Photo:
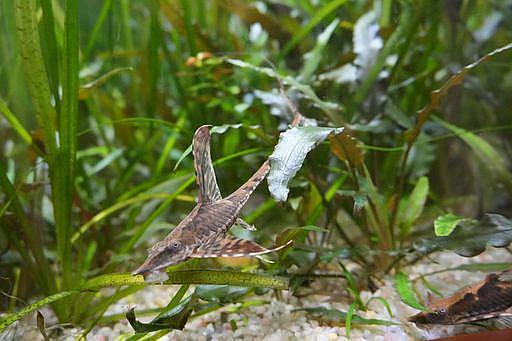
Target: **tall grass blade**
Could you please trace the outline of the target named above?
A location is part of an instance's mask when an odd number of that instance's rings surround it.
[[[78,98],[79,92],[79,81],[78,77],[79,67],[78,55],[79,51],[78,20],[78,0],[66,0],[65,5],[65,29],[63,59],[63,91],[61,111],[59,118],[59,147],[57,163],[54,167],[54,191],[52,199],[54,206],[58,253],[62,268],[63,288],[71,288],[73,281],[71,243],[71,236],[73,228],[72,211],[72,197],[74,190],[74,179],[77,143]]]

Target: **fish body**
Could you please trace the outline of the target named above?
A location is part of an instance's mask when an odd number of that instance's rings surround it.
[[[409,318],[409,321],[419,324],[456,324],[465,323],[499,317],[512,316],[512,270],[508,270],[498,274],[490,274],[481,282],[465,287],[448,297],[433,302],[428,305],[429,310],[415,315]]]
[[[258,255],[278,250],[286,245],[270,250],[260,246],[254,242],[227,236],[228,229],[237,221],[240,211],[256,188],[266,176],[270,168],[269,160],[265,161],[260,167],[243,185],[226,198],[222,198],[216,180],[210,153],[210,137],[209,126],[204,125],[196,130],[193,141],[193,152],[196,181],[199,188],[198,203],[190,213],[161,241],[148,250],[148,256],[146,260],[133,274],[147,274],[153,272],[162,271],[167,267],[184,261],[191,258],[220,257],[236,257]],[[242,225],[249,226],[248,224],[242,221]]]

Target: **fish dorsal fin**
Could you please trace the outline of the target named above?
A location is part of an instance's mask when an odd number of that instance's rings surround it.
[[[227,237],[220,240],[203,248],[203,247],[198,248],[191,256],[191,258],[227,257],[241,257],[261,255],[279,250],[289,245],[291,241],[284,245],[271,249],[267,249],[254,242],[247,240],[231,237]]]
[[[196,130],[193,140],[193,149],[194,165],[196,176],[196,180],[199,190],[199,197],[198,199],[199,203],[210,203],[222,199],[220,191],[217,183],[210,152],[210,133],[208,125],[203,125]]]

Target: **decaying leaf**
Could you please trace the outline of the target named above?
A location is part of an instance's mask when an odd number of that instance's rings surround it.
[[[364,153],[360,146],[359,141],[352,136],[350,134],[346,129],[340,133],[336,135],[331,135],[329,139],[331,143],[331,150],[333,154],[337,156],[340,160],[344,161],[348,161],[353,167],[359,167],[363,165],[364,159]]]
[[[512,241],[512,221],[502,215],[494,214],[487,214],[480,220],[467,220],[460,222],[457,228],[448,237],[436,237],[419,240],[414,244],[414,248],[421,252],[431,252],[437,250],[453,250],[461,256],[469,257],[477,255],[484,251],[487,245],[498,247],[507,247]]]
[[[271,166],[271,168],[267,179],[269,190],[274,199],[278,201],[286,201],[289,192],[288,185],[289,181],[293,178],[301,167],[306,156],[313,148],[332,134],[338,134],[342,132],[344,128],[314,127],[294,127],[280,134],[279,141],[269,158]]]

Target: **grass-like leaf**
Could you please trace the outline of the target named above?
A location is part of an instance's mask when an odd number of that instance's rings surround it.
[[[31,136],[19,121],[15,115],[10,111],[8,105],[7,107],[7,103],[0,98],[0,113],[4,116],[11,126],[22,139],[28,144],[32,144],[32,138]]]
[[[189,270],[187,271],[168,272],[169,279],[162,283],[167,285],[176,284],[198,284],[221,285],[228,285],[248,287],[261,287],[277,289],[288,289],[288,278],[240,272],[209,270]],[[99,276],[89,280],[79,288],[52,295],[38,301],[24,308],[18,312],[4,316],[0,321],[0,332],[14,322],[22,318],[31,312],[38,309],[47,304],[51,303],[78,293],[109,287],[150,285],[145,282],[143,276],[134,276],[124,273],[113,273]]]
[[[294,34],[292,39],[288,42],[282,50],[278,58],[282,58],[288,54],[306,35],[327,16],[341,6],[347,2],[347,0],[332,0],[327,2],[324,7],[315,12],[315,14],[307,24]]]
[[[347,319],[347,313],[336,309],[331,309],[323,307],[313,307],[309,308],[296,309],[295,311],[305,311],[310,314],[323,320],[340,323],[344,323]],[[370,319],[364,318],[356,314],[352,314],[351,319],[351,324],[356,325],[380,325],[385,326],[398,325],[400,324],[396,322],[378,319]]]
[[[422,310],[422,311],[427,309],[423,305],[419,303],[413,290],[411,283],[408,278],[406,274],[402,272],[398,272],[395,276],[395,287],[402,301],[406,304],[415,309]]]
[[[453,132],[458,137],[462,139],[475,153],[482,163],[489,171],[492,176],[495,176],[498,181],[505,185],[505,189],[512,194],[512,173],[508,168],[505,160],[501,153],[500,153],[488,142],[484,139],[469,131],[465,130],[434,116],[434,121]]]

